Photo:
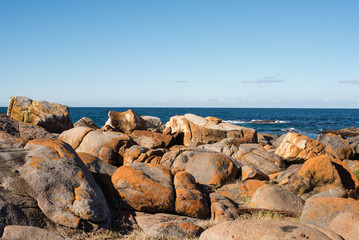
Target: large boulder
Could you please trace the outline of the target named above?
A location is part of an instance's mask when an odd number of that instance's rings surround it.
[[[118,192],[121,198],[121,202],[123,209],[140,211],[151,212],[160,212],[173,211],[175,207],[175,195],[172,180],[172,176],[168,169],[161,165],[140,163],[134,163],[129,166],[120,166],[111,178],[113,185]]]
[[[328,146],[336,153],[336,157],[341,160],[346,159],[352,159],[353,157],[353,151],[347,142],[342,138],[338,135],[332,133],[329,133],[325,134],[319,134],[316,140]]]
[[[306,136],[299,134],[290,132],[292,133],[287,133],[284,139],[280,145],[276,150],[275,153],[281,157],[288,162],[296,162],[300,161],[302,162],[307,160],[311,158],[326,154],[335,156],[335,152],[329,147],[321,143]]]
[[[237,219],[237,220],[225,222],[214,226],[204,231],[200,236],[199,240],[203,240],[232,239],[240,240],[249,239],[268,240],[283,239],[306,239],[327,240],[331,240],[326,235],[318,230],[305,225],[294,222],[275,220],[257,220],[259,219],[245,220]]]
[[[358,239],[359,233],[359,227],[358,229],[359,221],[359,213],[355,213],[345,212],[347,213],[342,213],[336,216],[331,222],[328,226],[327,228],[337,233],[341,236],[346,240],[354,240]]]
[[[206,149],[214,151],[225,154],[229,156],[232,156],[237,150],[238,152],[238,148],[241,143],[240,139],[234,138],[227,138],[218,142],[207,144],[201,145],[196,148],[199,149]]]
[[[187,146],[195,144],[196,145],[218,142],[225,138],[233,137],[238,139],[243,143],[253,143],[257,142],[257,134],[256,130],[248,128],[242,127],[228,123],[223,123],[219,120],[214,122],[212,118],[205,118],[191,114],[186,114],[183,116],[177,116],[171,117],[169,121],[165,127],[170,129],[172,134],[178,133],[183,135],[183,144]]]
[[[35,125],[22,122],[21,122],[6,115],[2,113],[0,113],[0,132],[11,135],[17,138],[24,140],[30,140],[40,138],[45,138],[50,139],[54,138],[54,136],[43,128]]]
[[[2,131],[0,131],[0,149],[20,149],[24,147],[26,143],[26,141],[9,134]]]
[[[359,190],[359,180],[342,161],[331,157],[327,155],[323,155],[321,156],[312,158],[306,161],[301,168],[298,175],[294,175],[289,179],[288,189],[297,194],[301,194],[315,190],[317,192],[321,192],[328,189],[333,188],[345,188],[348,192],[349,196],[353,196],[357,194]]]
[[[3,170],[0,175],[0,181],[5,188],[10,191],[30,196],[36,200],[39,207],[48,218],[54,222],[66,226],[76,228],[79,224],[81,219],[87,220],[92,222],[101,223],[109,221],[109,209],[102,192],[89,172],[74,150],[67,144],[59,140],[38,139],[30,141],[25,146],[26,151],[6,152],[0,153],[0,161]]]
[[[210,194],[211,206],[211,220],[216,221],[228,221],[233,220],[239,217],[240,215],[238,211],[238,204],[226,197],[222,195],[216,193],[212,193]]]
[[[9,240],[15,240],[19,239],[24,240],[42,239],[61,240],[71,240],[70,238],[64,237],[60,235],[41,228],[29,226],[10,225],[5,227],[3,232],[2,239]]]
[[[268,186],[268,185],[258,189],[253,195],[251,202],[252,207],[259,208],[270,209],[284,211],[288,211],[300,213],[304,207],[305,201],[296,195],[286,189],[274,186]]]
[[[239,146],[239,147],[237,152],[231,156],[241,162],[242,161],[248,162],[252,164],[260,170],[266,174],[270,174],[282,171],[284,170],[285,164],[283,160],[278,156],[274,154],[263,149],[260,145],[256,144],[243,144]]]
[[[144,233],[144,239],[150,238],[151,239],[191,239],[199,236],[203,229],[195,224],[192,218],[175,215],[162,213],[152,214],[137,212],[135,215],[135,220],[138,225]]]
[[[129,136],[139,145],[150,149],[157,148],[168,148],[172,142],[173,141],[173,137],[171,135],[167,135],[160,133],[148,131],[140,130],[136,130]]]
[[[195,178],[190,174],[186,172],[182,171],[176,174],[174,178],[174,183],[176,194],[175,208],[176,212],[182,215],[199,218],[206,218],[210,216],[210,212],[207,200],[201,191],[201,189],[198,183],[196,183]]]
[[[205,153],[213,153],[215,152],[209,150],[203,149],[188,149],[184,148],[179,150],[170,151],[164,154],[162,158],[160,163],[170,169],[186,170],[186,165],[189,160],[189,159],[198,154]]]
[[[31,123],[40,126],[44,128],[48,131],[52,133],[60,133],[64,131],[73,127],[69,114],[69,107],[65,105],[56,103],[51,103],[44,101],[32,100],[26,97],[15,96],[10,98],[7,115],[19,121],[27,123]]]
[[[153,116],[141,116],[144,121],[145,119],[147,129],[156,130],[160,131],[162,126],[163,126],[161,119],[157,117]]]
[[[221,186],[227,183],[233,182],[236,178],[238,172],[238,168],[231,159],[231,158],[223,154],[217,153],[201,153],[195,155],[189,159],[186,165],[186,171],[194,176],[196,180],[203,184],[218,186]]]
[[[99,127],[95,124],[94,123],[92,119],[85,117],[83,117],[80,119],[75,123],[74,122],[74,127],[87,127],[95,129],[100,129],[100,127]]]
[[[102,132],[95,130],[91,128],[83,127],[77,127],[72,129],[65,131],[59,136],[59,138],[69,144],[74,148],[76,152],[83,152],[91,154],[99,158],[105,162],[109,164],[118,166],[123,164],[123,156],[126,148],[132,145],[133,143],[132,139],[128,135],[118,132]]]
[[[131,109],[129,109],[129,110],[125,112],[121,112],[109,111],[108,115],[109,119],[107,120],[103,129],[107,129],[108,128],[113,129],[116,131],[122,132],[129,135],[135,130],[146,130],[147,128],[146,121],[137,113]]]
[[[358,201],[351,198],[347,199],[341,198],[336,198],[331,197],[327,198],[312,198],[307,200],[305,205],[300,219],[300,223],[305,224],[311,224],[326,228],[330,224],[333,219],[341,213],[348,212],[359,213],[359,205]]]

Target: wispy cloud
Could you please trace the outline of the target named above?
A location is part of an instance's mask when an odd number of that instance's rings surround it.
[[[260,78],[255,80],[246,80],[241,82],[246,83],[250,83],[254,84],[263,83],[274,83],[287,82],[284,80],[280,79],[276,77],[262,77],[264,78]]]
[[[345,80],[339,81],[340,83],[345,84],[359,84],[359,78],[355,78],[357,79]]]
[[[177,81],[173,81],[173,83],[189,83],[189,81],[179,80]]]

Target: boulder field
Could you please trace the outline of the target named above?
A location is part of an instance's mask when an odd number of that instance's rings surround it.
[[[85,116],[78,123],[72,124],[66,105],[34,100],[23,97],[11,97],[7,115],[0,113],[0,237],[6,239],[235,239],[358,239],[359,207],[359,160],[358,156],[359,142],[356,136],[346,138],[333,132],[320,134],[316,140],[296,133],[290,133],[280,136],[260,134],[255,130],[223,122],[219,118],[197,116],[189,113],[182,116],[174,116],[165,125],[157,117],[141,116],[132,110],[124,112],[108,112],[109,120],[100,128]]]

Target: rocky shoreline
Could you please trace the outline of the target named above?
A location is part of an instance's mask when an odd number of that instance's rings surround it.
[[[0,113],[0,236],[5,239],[212,239],[357,239],[359,219],[359,136],[343,134],[350,131],[355,133],[356,129],[321,133],[315,140],[303,135],[290,132],[281,136],[259,134],[256,130],[231,124],[214,117],[205,118],[188,113],[182,116],[174,116],[164,125],[158,117],[139,115],[132,110],[108,113],[109,118],[102,128],[94,125],[91,119],[85,117],[73,124],[69,116],[69,108],[65,105],[34,100],[24,97],[11,97],[7,115]]]

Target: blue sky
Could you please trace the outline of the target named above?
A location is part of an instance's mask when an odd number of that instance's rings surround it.
[[[0,0],[0,77],[1,85],[0,106],[7,106],[9,97],[15,95],[62,103],[72,106],[155,107],[311,107],[359,108],[359,1],[355,0],[260,0],[180,0],[174,1],[144,0],[68,1],[37,1]]]

